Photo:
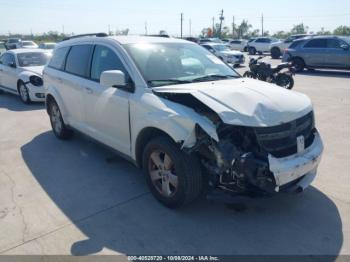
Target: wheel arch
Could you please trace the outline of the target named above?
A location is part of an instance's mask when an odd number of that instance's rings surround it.
[[[306,63],[304,58],[300,56],[292,56],[290,59],[290,61],[294,60],[299,59],[302,61],[303,61],[303,62],[306,67]]]
[[[149,141],[154,138],[156,137],[163,136],[170,138],[171,140],[175,142],[175,140],[166,132],[165,131],[155,127],[144,127],[139,133],[135,141],[135,152],[136,162],[137,166],[142,167],[142,157],[144,149]]]
[[[21,83],[25,84],[24,83],[24,82],[20,77],[17,81],[17,91],[19,95],[20,93],[20,92],[19,88]]]

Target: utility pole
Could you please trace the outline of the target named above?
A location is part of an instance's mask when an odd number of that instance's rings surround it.
[[[181,13],[181,40],[183,37],[183,19],[184,21],[183,17],[183,13]]]
[[[232,26],[232,38],[235,38],[235,18],[233,15]]]
[[[261,22],[261,26],[262,36],[264,36],[264,18],[262,13]]]
[[[213,17],[212,20],[212,32],[214,35],[215,27],[215,17]]]
[[[108,24],[108,35],[111,35],[110,24]]]
[[[190,18],[189,23],[189,35],[191,38],[192,34],[192,23]]]
[[[220,38],[221,36],[222,28],[222,24],[224,19],[223,12],[224,14],[224,10],[222,8],[220,15],[220,19],[219,17],[220,21],[219,36]]]
[[[145,35],[148,35],[148,24],[146,20],[145,25]]]
[[[62,35],[66,34],[65,33],[65,29],[63,24],[62,26]]]

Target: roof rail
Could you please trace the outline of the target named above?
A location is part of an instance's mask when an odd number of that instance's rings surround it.
[[[61,41],[64,41],[77,38],[89,36],[101,37],[105,37],[109,36],[105,33],[90,33],[88,34],[84,34],[76,35],[68,37],[66,37]]]

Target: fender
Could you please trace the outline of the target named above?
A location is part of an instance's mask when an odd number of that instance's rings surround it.
[[[58,105],[61,112],[62,118],[65,124],[69,125],[68,120],[67,122],[68,117],[68,113],[66,108],[63,102],[63,100],[61,96],[54,86],[50,85],[46,85],[48,86],[45,86],[46,99],[45,104],[47,109],[47,97],[51,95],[55,100]]]
[[[18,80],[22,80],[25,84],[29,83],[30,79],[29,81],[30,76],[33,76],[34,75],[42,78],[42,75],[38,74],[28,71],[25,71],[21,72],[18,76]]]
[[[169,135],[175,142],[180,143],[184,142],[182,146],[185,147],[190,147],[194,145],[196,141],[193,130],[194,130],[196,123],[215,140],[218,141],[219,139],[217,134],[215,125],[210,120],[205,117],[200,115],[190,108],[185,106],[156,96],[152,94],[144,94],[140,100],[143,102],[144,106],[139,108],[131,103],[130,114],[132,124],[131,129],[132,157],[136,160],[136,141],[138,136],[144,128],[153,127],[163,131]],[[150,104],[153,107],[146,111],[141,109],[147,108]]]

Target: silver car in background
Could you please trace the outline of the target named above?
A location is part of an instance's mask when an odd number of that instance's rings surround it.
[[[315,37],[304,38],[293,42],[285,51],[282,58],[282,62],[293,62],[297,72],[300,72],[307,68],[311,69],[316,68],[345,69],[350,69],[350,37],[326,36],[319,36]]]

